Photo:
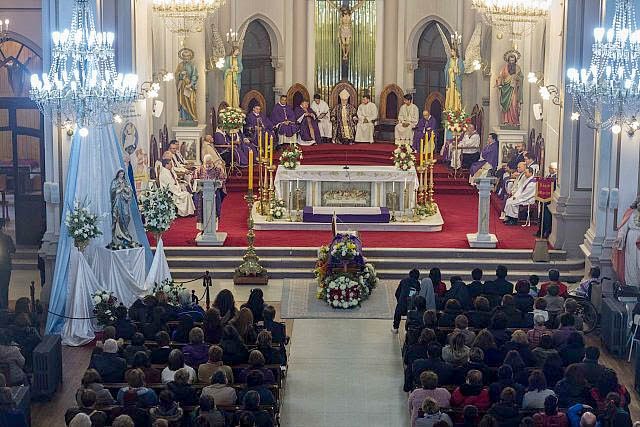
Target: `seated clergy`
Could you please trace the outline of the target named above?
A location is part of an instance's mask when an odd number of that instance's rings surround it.
[[[278,103],[274,107],[271,116],[271,121],[278,138],[278,144],[280,145],[286,143],[295,142],[298,127],[295,121],[295,115],[293,110],[287,104],[287,95],[281,95]]]
[[[221,212],[221,206],[227,192],[225,182],[226,184],[227,176],[222,160],[215,160],[211,155],[204,155],[203,163],[194,173],[194,179],[201,180],[218,180],[222,181],[222,187],[217,189],[215,197],[216,201],[216,214],[217,218],[220,218]],[[199,191],[194,194],[194,201],[197,219],[197,227],[200,231],[204,228],[203,215],[203,195],[201,191]]]
[[[322,143],[326,143],[330,142],[332,135],[332,124],[330,118],[330,109],[328,104],[323,100],[321,98],[320,94],[315,94],[313,102],[311,104],[311,109],[314,111],[319,122],[318,124],[321,136]]]
[[[466,131],[462,139],[457,143],[457,151],[454,147],[452,155],[451,166],[456,169],[460,167],[468,170],[472,163],[478,160],[480,156],[480,137],[477,133],[474,124],[469,123]]]
[[[230,165],[231,161],[231,151],[229,138],[225,131],[217,127],[213,137],[213,145],[220,156],[224,161],[226,165]]]
[[[238,138],[232,139],[233,145],[233,154],[235,163],[240,166],[247,166],[249,162],[249,151],[254,151],[254,156],[257,152],[257,146],[252,143],[249,138],[246,138],[240,131],[238,134]],[[257,161],[257,156],[253,158]]]
[[[172,140],[169,145],[168,150],[163,154],[163,158],[171,160],[173,167],[173,172],[183,180],[189,190],[190,190],[190,187],[192,179],[191,171],[186,161],[180,152],[179,149],[177,140]]]
[[[349,102],[349,92],[344,88],[339,94],[340,101],[338,105],[334,106],[331,112],[331,120],[333,124],[333,142],[341,144],[353,144],[355,137],[355,124],[357,120],[357,113],[354,107]]]
[[[207,134],[202,141],[201,156],[203,160],[206,155],[210,155],[214,160],[214,162],[222,161],[224,164],[224,161],[215,146],[215,141],[212,135]]]
[[[159,177],[160,187],[167,187],[173,195],[173,199],[177,207],[178,215],[183,217],[193,215],[195,211],[195,208],[192,196],[188,191],[183,190],[179,184],[177,176],[173,170],[173,163],[168,159],[163,159]]]
[[[252,111],[248,113],[246,117],[245,134],[247,138],[249,138],[252,144],[257,147],[258,145],[258,138],[261,133],[262,142],[266,140],[266,135],[273,135],[273,126],[271,122],[261,110],[261,106],[257,103],[252,109]]]
[[[358,108],[357,111],[358,122],[356,126],[355,142],[363,142],[374,143],[374,121],[376,121],[378,117],[378,109],[375,103],[371,102],[368,94],[363,95],[361,103]]]
[[[524,156],[525,165],[532,168],[534,172],[534,175],[538,175],[538,174],[540,167],[533,156],[527,152],[526,153],[525,151]]]
[[[490,133],[485,146],[482,150],[478,161],[472,163],[469,169],[470,174],[469,181],[471,185],[475,185],[475,178],[485,177],[491,170],[496,171],[498,160],[498,150],[499,146],[497,133]]]
[[[433,132],[437,131],[437,125],[435,117],[432,116],[428,110],[424,110],[422,116],[418,122],[417,126],[414,131],[413,136],[413,148],[415,152],[419,152],[420,146],[420,142],[422,139],[429,140]]]
[[[321,142],[321,136],[316,113],[310,108],[309,101],[303,100],[300,105],[301,106],[296,107],[295,113],[296,121],[299,127],[299,138],[298,142],[302,145],[312,145]]]
[[[395,144],[406,143],[411,143],[413,136],[413,129],[418,124],[419,118],[419,111],[417,106],[412,103],[412,95],[408,94],[404,96],[403,104],[400,108],[398,115],[398,122],[395,128]]]
[[[522,185],[513,195],[513,196],[506,200],[504,211],[505,219],[505,224],[511,225],[517,224],[519,205],[529,205],[535,202],[536,186],[536,180],[533,174],[533,169],[529,167],[524,170],[524,181]]]

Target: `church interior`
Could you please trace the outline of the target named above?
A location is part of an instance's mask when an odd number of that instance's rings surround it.
[[[207,426],[211,427],[448,426],[630,427],[640,423],[640,136],[640,29],[635,13],[640,0],[0,0],[0,426]]]

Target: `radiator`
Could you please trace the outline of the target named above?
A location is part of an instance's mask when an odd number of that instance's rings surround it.
[[[61,339],[60,335],[45,335],[41,343],[35,348],[33,354],[33,374],[32,395],[35,397],[42,397],[51,398],[62,381],[62,354]]]
[[[626,305],[618,301],[611,297],[602,297],[601,313],[601,340],[605,347],[616,357],[624,358],[627,353],[627,312]]]

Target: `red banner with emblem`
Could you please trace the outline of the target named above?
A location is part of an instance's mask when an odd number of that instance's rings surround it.
[[[545,203],[550,202],[552,199],[554,179],[552,178],[538,178],[537,183],[536,200],[540,202]]]

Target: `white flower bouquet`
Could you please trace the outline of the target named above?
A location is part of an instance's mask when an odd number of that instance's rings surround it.
[[[114,324],[116,320],[115,311],[118,301],[116,297],[110,292],[103,290],[99,290],[91,295],[91,298],[94,305],[93,312],[99,325],[103,327],[109,326]]]
[[[462,110],[447,110],[443,111],[444,115],[443,123],[446,129],[455,134],[460,134],[466,131],[468,125],[471,121],[470,117],[463,108]]]
[[[340,275],[335,277],[327,283],[326,300],[332,307],[345,309],[357,306],[360,302],[360,283],[347,275]]]
[[[82,203],[76,200],[72,209],[66,213],[65,224],[68,230],[68,234],[74,241],[75,246],[82,250],[87,246],[90,240],[102,234],[97,225],[98,223],[98,216],[90,212],[86,203],[82,202]]]
[[[436,203],[428,202],[425,204],[420,204],[416,206],[416,214],[421,217],[424,218],[434,215],[438,212],[438,207]]]
[[[160,292],[162,292],[167,295],[168,302],[172,305],[179,305],[178,299],[178,295],[182,290],[186,289],[181,283],[177,283],[170,279],[164,279],[160,284],[154,283],[153,294]]]
[[[224,130],[231,133],[236,132],[243,127],[245,123],[246,115],[242,109],[233,107],[228,107],[219,111],[219,127]]]
[[[333,247],[331,251],[331,255],[338,258],[346,259],[350,259],[355,258],[358,254],[358,250],[356,244],[350,240],[346,239],[336,243]]]
[[[287,211],[286,204],[283,199],[276,199],[270,203],[270,214],[272,218],[278,220],[283,219],[286,215]]]
[[[281,165],[287,169],[296,169],[303,157],[302,151],[297,144],[291,144],[283,150],[280,156],[279,160]]]
[[[144,222],[145,230],[156,234],[164,232],[168,230],[172,222],[177,216],[177,209],[171,193],[167,187],[156,187],[142,192],[139,197],[140,210],[144,218]]]
[[[413,148],[408,144],[401,144],[394,149],[392,159],[396,168],[403,171],[407,171],[415,166],[415,156],[413,153]]]

